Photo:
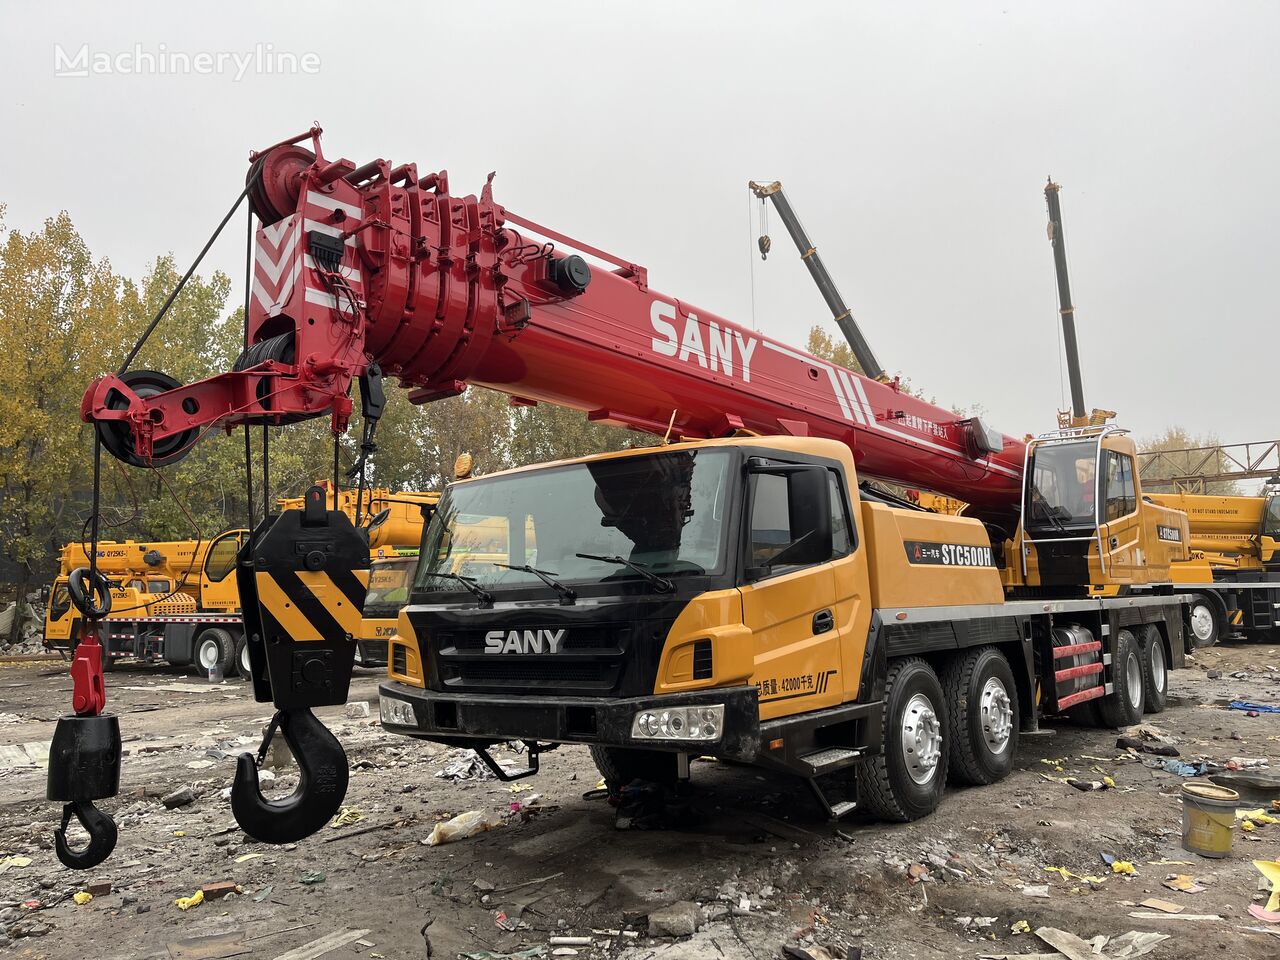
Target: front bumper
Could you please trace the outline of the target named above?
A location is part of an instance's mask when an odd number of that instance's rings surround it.
[[[389,722],[383,709],[383,726],[391,732],[456,746],[481,746],[513,740],[593,744],[682,752],[748,761],[760,753],[761,737],[756,686],[740,686],[636,698],[623,698],[462,694],[428,691],[389,680],[379,685],[380,699],[397,699],[411,705],[416,724],[412,725]],[[724,723],[718,741],[661,740],[632,737],[632,725],[637,712],[675,706],[708,706],[724,704]]]

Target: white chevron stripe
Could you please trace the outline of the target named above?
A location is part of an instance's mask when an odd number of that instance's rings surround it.
[[[279,313],[292,290],[301,269],[301,263],[294,258],[292,269],[288,277],[279,287],[277,293],[273,294],[267,290],[256,276],[253,283],[252,290],[254,296],[268,314],[273,316]]]
[[[853,420],[850,409],[837,377],[835,369],[831,367],[825,367],[826,371],[831,383],[836,397],[845,419]]]
[[[296,263],[296,259],[293,255],[298,243],[298,233],[294,231],[280,252],[273,258],[269,251],[259,245],[255,249],[255,264],[273,285],[279,285],[279,280],[286,267],[292,263]]]
[[[280,239],[284,232],[294,225],[297,221],[292,215],[274,224],[265,226],[261,228],[261,233],[266,237],[273,247],[279,247]]]
[[[307,203],[312,205],[331,210],[341,210],[348,215],[358,220],[363,217],[363,211],[360,207],[337,199],[331,196],[315,191],[308,191],[306,197]]]

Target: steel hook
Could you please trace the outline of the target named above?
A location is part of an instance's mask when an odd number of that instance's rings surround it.
[[[239,757],[231,791],[231,805],[236,820],[248,835],[261,842],[279,844],[297,841],[319,830],[339,811],[347,789],[349,776],[345,752],[337,739],[306,707],[277,710],[256,758],[248,751]],[[286,798],[268,800],[261,794],[257,768],[264,758],[277,725],[291,749],[299,768],[299,782],[295,792]]]
[[[90,869],[104,862],[113,851],[117,841],[118,834],[116,825],[110,816],[97,809],[92,801],[83,800],[64,803],[61,825],[53,831],[57,858],[66,866],[75,869]],[[90,837],[88,845],[80,850],[74,850],[67,844],[66,831],[74,814]]]

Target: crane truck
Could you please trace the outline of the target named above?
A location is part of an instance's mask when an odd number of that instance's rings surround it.
[[[513,470],[450,484],[430,520],[408,605],[399,612],[379,709],[388,731],[478,750],[512,738],[527,742],[530,775],[549,746],[586,743],[609,783],[685,770],[692,754],[740,760],[801,776],[832,817],[861,805],[888,819],[913,820],[935,809],[947,781],[991,783],[1011,770],[1020,737],[1048,713],[1091,709],[1100,723],[1127,724],[1162,706],[1167,674],[1184,656],[1183,597],[1090,597],[1090,584],[1167,581],[1169,564],[1188,555],[1186,515],[1144,501],[1134,475],[1132,438],[1109,425],[1052,431],[1025,442],[652,289],[647,269],[504,208],[494,200],[491,177],[478,196],[452,193],[447,173],[377,160],[362,164],[325,157],[318,127],[253,155],[246,192],[258,223],[245,352],[232,370],[184,386],[156,372],[120,370],[89,385],[81,408],[106,453],[136,467],[179,460],[212,425],[276,425],[327,414],[335,431],[346,429],[357,381],[362,402],[379,394],[381,376],[396,376],[419,404],[478,386],[583,410],[590,419],[665,435],[668,444]],[[232,811],[248,834],[272,843],[295,841],[326,824],[344,797],[348,771],[341,746],[310,709],[346,699],[357,619],[368,585],[368,556],[349,520],[313,488],[302,506],[262,520],[237,561],[255,697],[276,704],[276,722],[303,774],[293,796],[264,799],[253,753],[240,757],[232,787]],[[58,722],[69,749],[51,758],[48,796],[86,824],[97,846],[58,854],[79,867],[103,859],[114,836],[91,801],[112,792],[110,749],[120,734],[101,713],[91,648],[73,672],[84,709]],[[873,476],[967,501],[969,516],[946,516],[884,501],[861,483]],[[476,523],[499,532],[502,559],[455,572],[450,565]],[[97,588],[93,570],[79,571],[77,601],[92,609]],[[106,771],[87,785],[67,782],[73,764]]]
[[[122,658],[194,666],[203,673],[217,667],[224,675],[248,679],[250,673],[234,559],[245,541],[246,530],[227,530],[207,540],[157,541],[100,541],[97,548],[97,568],[110,578],[111,603],[103,654],[103,667],[109,670]],[[368,533],[371,564],[397,564],[400,551],[419,544],[424,526],[423,506],[429,511],[438,500],[438,494],[376,489],[364,492],[358,522]],[[50,649],[71,650],[78,636],[81,616],[70,600],[69,575],[89,563],[84,543],[72,542],[61,549],[59,573],[49,590],[43,643]],[[366,667],[386,664],[385,614],[383,620],[364,624],[356,638],[355,663]],[[337,509],[357,519],[357,490],[340,490]],[[300,509],[302,497],[280,499],[280,509]],[[332,491],[324,481],[328,503],[333,504]]]
[[[1191,594],[1190,639],[1195,646],[1209,646],[1228,634],[1263,640],[1272,640],[1280,629],[1280,477],[1266,484],[1260,496],[1230,496],[1183,493],[1154,493],[1147,496],[1152,503],[1182,511],[1189,517],[1191,560],[1173,565],[1173,579],[1179,590]]]

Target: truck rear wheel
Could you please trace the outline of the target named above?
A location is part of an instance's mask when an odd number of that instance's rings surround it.
[[[1144,627],[1144,639],[1142,653],[1145,701],[1145,712],[1153,714],[1163,712],[1167,703],[1168,679],[1168,663],[1162,635],[1158,627],[1152,623]]]
[[[971,650],[954,658],[943,673],[942,686],[945,694],[951,735],[949,776],[952,782],[963,784],[990,784],[1002,779],[1011,772],[1018,742],[1018,705],[1017,692],[1011,669],[1004,655],[995,647],[987,646]]]
[[[881,752],[856,768],[859,797],[866,807],[881,819],[902,822],[918,819],[931,813],[939,804],[946,780],[949,758],[946,700],[936,674],[925,660],[912,657],[892,661],[886,680],[886,703],[882,713]]]
[[[220,628],[210,627],[201,632],[196,639],[194,664],[203,676],[216,666],[220,667],[224,678],[232,673],[235,662],[235,643],[230,633]]]
[[[1130,726],[1141,722],[1145,705],[1145,673],[1142,661],[1142,652],[1132,632],[1125,628],[1118,631],[1115,657],[1113,661],[1113,693],[1098,700],[1098,716],[1104,726],[1115,728]]]
[[[247,646],[247,639],[243,634],[235,639],[235,658],[236,672],[239,678],[246,681],[251,679],[252,671]]]
[[[1195,594],[1192,599],[1189,610],[1189,624],[1192,644],[1195,649],[1216,645],[1222,635],[1223,618],[1217,606],[1210,597],[1203,594]]]
[[[666,784],[675,783],[678,775],[677,754],[652,750],[622,748],[598,745],[590,745],[590,752],[594,763],[609,788],[613,790],[621,789],[636,780],[642,780]]]

